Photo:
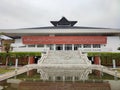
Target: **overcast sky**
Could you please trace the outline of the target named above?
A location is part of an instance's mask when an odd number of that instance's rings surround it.
[[[79,22],[75,25],[77,26],[81,26],[98,27],[116,28],[120,28],[120,0],[0,0],[0,29],[14,28],[37,27],[51,26],[50,21],[54,21],[61,19],[62,16],[64,16],[69,20],[75,20]]]

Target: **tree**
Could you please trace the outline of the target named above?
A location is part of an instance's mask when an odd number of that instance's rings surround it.
[[[6,53],[6,66],[7,68],[9,58],[9,54],[10,48],[10,44],[4,44],[4,49]]]

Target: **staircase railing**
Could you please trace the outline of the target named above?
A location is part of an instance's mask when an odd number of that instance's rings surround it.
[[[84,55],[79,47],[78,51],[80,56],[86,63],[87,64],[92,64],[90,60],[88,59],[87,54],[88,53],[84,53]]]
[[[47,57],[48,57],[49,53],[49,49],[48,48],[46,52],[45,53],[45,55],[43,52],[41,57],[38,61],[38,64],[42,64]]]

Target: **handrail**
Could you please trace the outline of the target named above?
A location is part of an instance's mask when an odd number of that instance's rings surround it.
[[[88,58],[86,53],[83,54],[80,48],[78,48],[79,55],[80,55],[82,59],[87,63],[85,64],[92,64],[90,60]]]
[[[49,53],[49,49],[47,49],[46,54],[42,54],[42,58],[41,56],[40,60],[38,60],[38,64],[42,64],[44,62],[45,58],[47,58]]]

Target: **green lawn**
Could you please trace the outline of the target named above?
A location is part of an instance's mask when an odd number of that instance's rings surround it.
[[[7,68],[0,68],[0,74],[3,74],[7,72],[13,71],[15,69]]]
[[[120,69],[116,70],[119,72],[120,72]]]

